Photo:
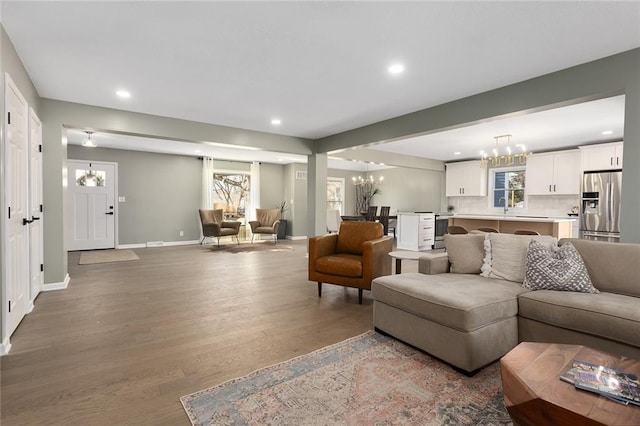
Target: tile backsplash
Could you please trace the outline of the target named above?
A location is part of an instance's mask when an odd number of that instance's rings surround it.
[[[573,206],[578,206],[580,201],[579,195],[553,195],[549,196],[528,196],[525,209],[512,209],[507,214],[520,215],[524,214],[528,215],[557,217],[566,217],[570,213]],[[470,214],[502,214],[502,209],[489,208],[489,197],[448,197],[448,205],[453,207],[453,213]]]

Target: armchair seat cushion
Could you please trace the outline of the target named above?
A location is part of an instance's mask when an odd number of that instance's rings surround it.
[[[275,227],[267,226],[258,226],[257,228],[253,229],[253,232],[256,233],[275,233],[274,228]]]
[[[356,278],[361,277],[363,273],[362,256],[349,254],[333,254],[335,255],[324,256],[315,260],[315,270],[321,273]]]
[[[220,228],[219,235],[220,236],[233,236],[238,234],[238,230],[235,228]]]

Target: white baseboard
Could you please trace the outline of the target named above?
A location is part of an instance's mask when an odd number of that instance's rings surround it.
[[[8,354],[11,348],[11,344],[9,339],[8,337],[4,339],[4,340],[0,345],[0,356],[3,356]]]
[[[67,288],[70,281],[70,277],[68,273],[63,282],[53,283],[45,283],[43,287],[42,291],[50,291],[66,289]]]
[[[117,244],[116,249],[129,249],[142,248],[146,248],[146,244],[144,243],[141,243],[137,244],[126,244],[118,245]]]
[[[152,247],[147,245],[147,243],[125,244],[121,244],[117,245],[116,249],[125,249],[148,248],[154,248],[168,246],[194,245],[200,244],[199,240],[188,240],[186,241],[170,241],[172,242],[163,241],[162,244],[155,245]]]
[[[307,236],[287,236],[287,239],[292,240],[303,240],[307,239]]]
[[[28,302],[30,303],[28,304],[26,313],[28,314],[32,312],[34,308],[34,302],[33,300]]]

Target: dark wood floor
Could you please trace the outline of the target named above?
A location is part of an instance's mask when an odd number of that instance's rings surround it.
[[[9,355],[1,358],[1,425],[189,425],[178,397],[362,333],[372,328],[372,300],[369,292],[365,292],[363,305],[358,304],[357,290],[325,284],[322,299],[317,298],[317,285],[307,280],[306,241],[283,242],[293,247],[293,252],[215,253],[202,246],[188,246],[136,249],[139,261],[78,266],[79,253],[69,253],[70,286],[65,290],[43,293],[37,298],[34,311],[25,318],[11,339],[12,347]]]

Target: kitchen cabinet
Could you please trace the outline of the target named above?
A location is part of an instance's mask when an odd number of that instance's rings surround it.
[[[446,164],[446,197],[459,196],[487,196],[487,167],[480,167],[480,161],[463,162]]]
[[[582,163],[584,171],[611,170],[617,170],[622,169],[623,161],[623,142],[615,142],[617,143],[612,143],[584,146],[580,147],[582,154]]]
[[[580,150],[571,150],[540,154],[533,154],[527,157],[526,172],[526,181],[525,186],[528,195],[576,195],[580,193],[581,171],[581,161],[582,159]]]
[[[435,229],[435,215],[431,213],[407,213],[399,212],[397,222],[398,227],[397,246],[398,249],[417,251],[431,249],[434,243]]]

